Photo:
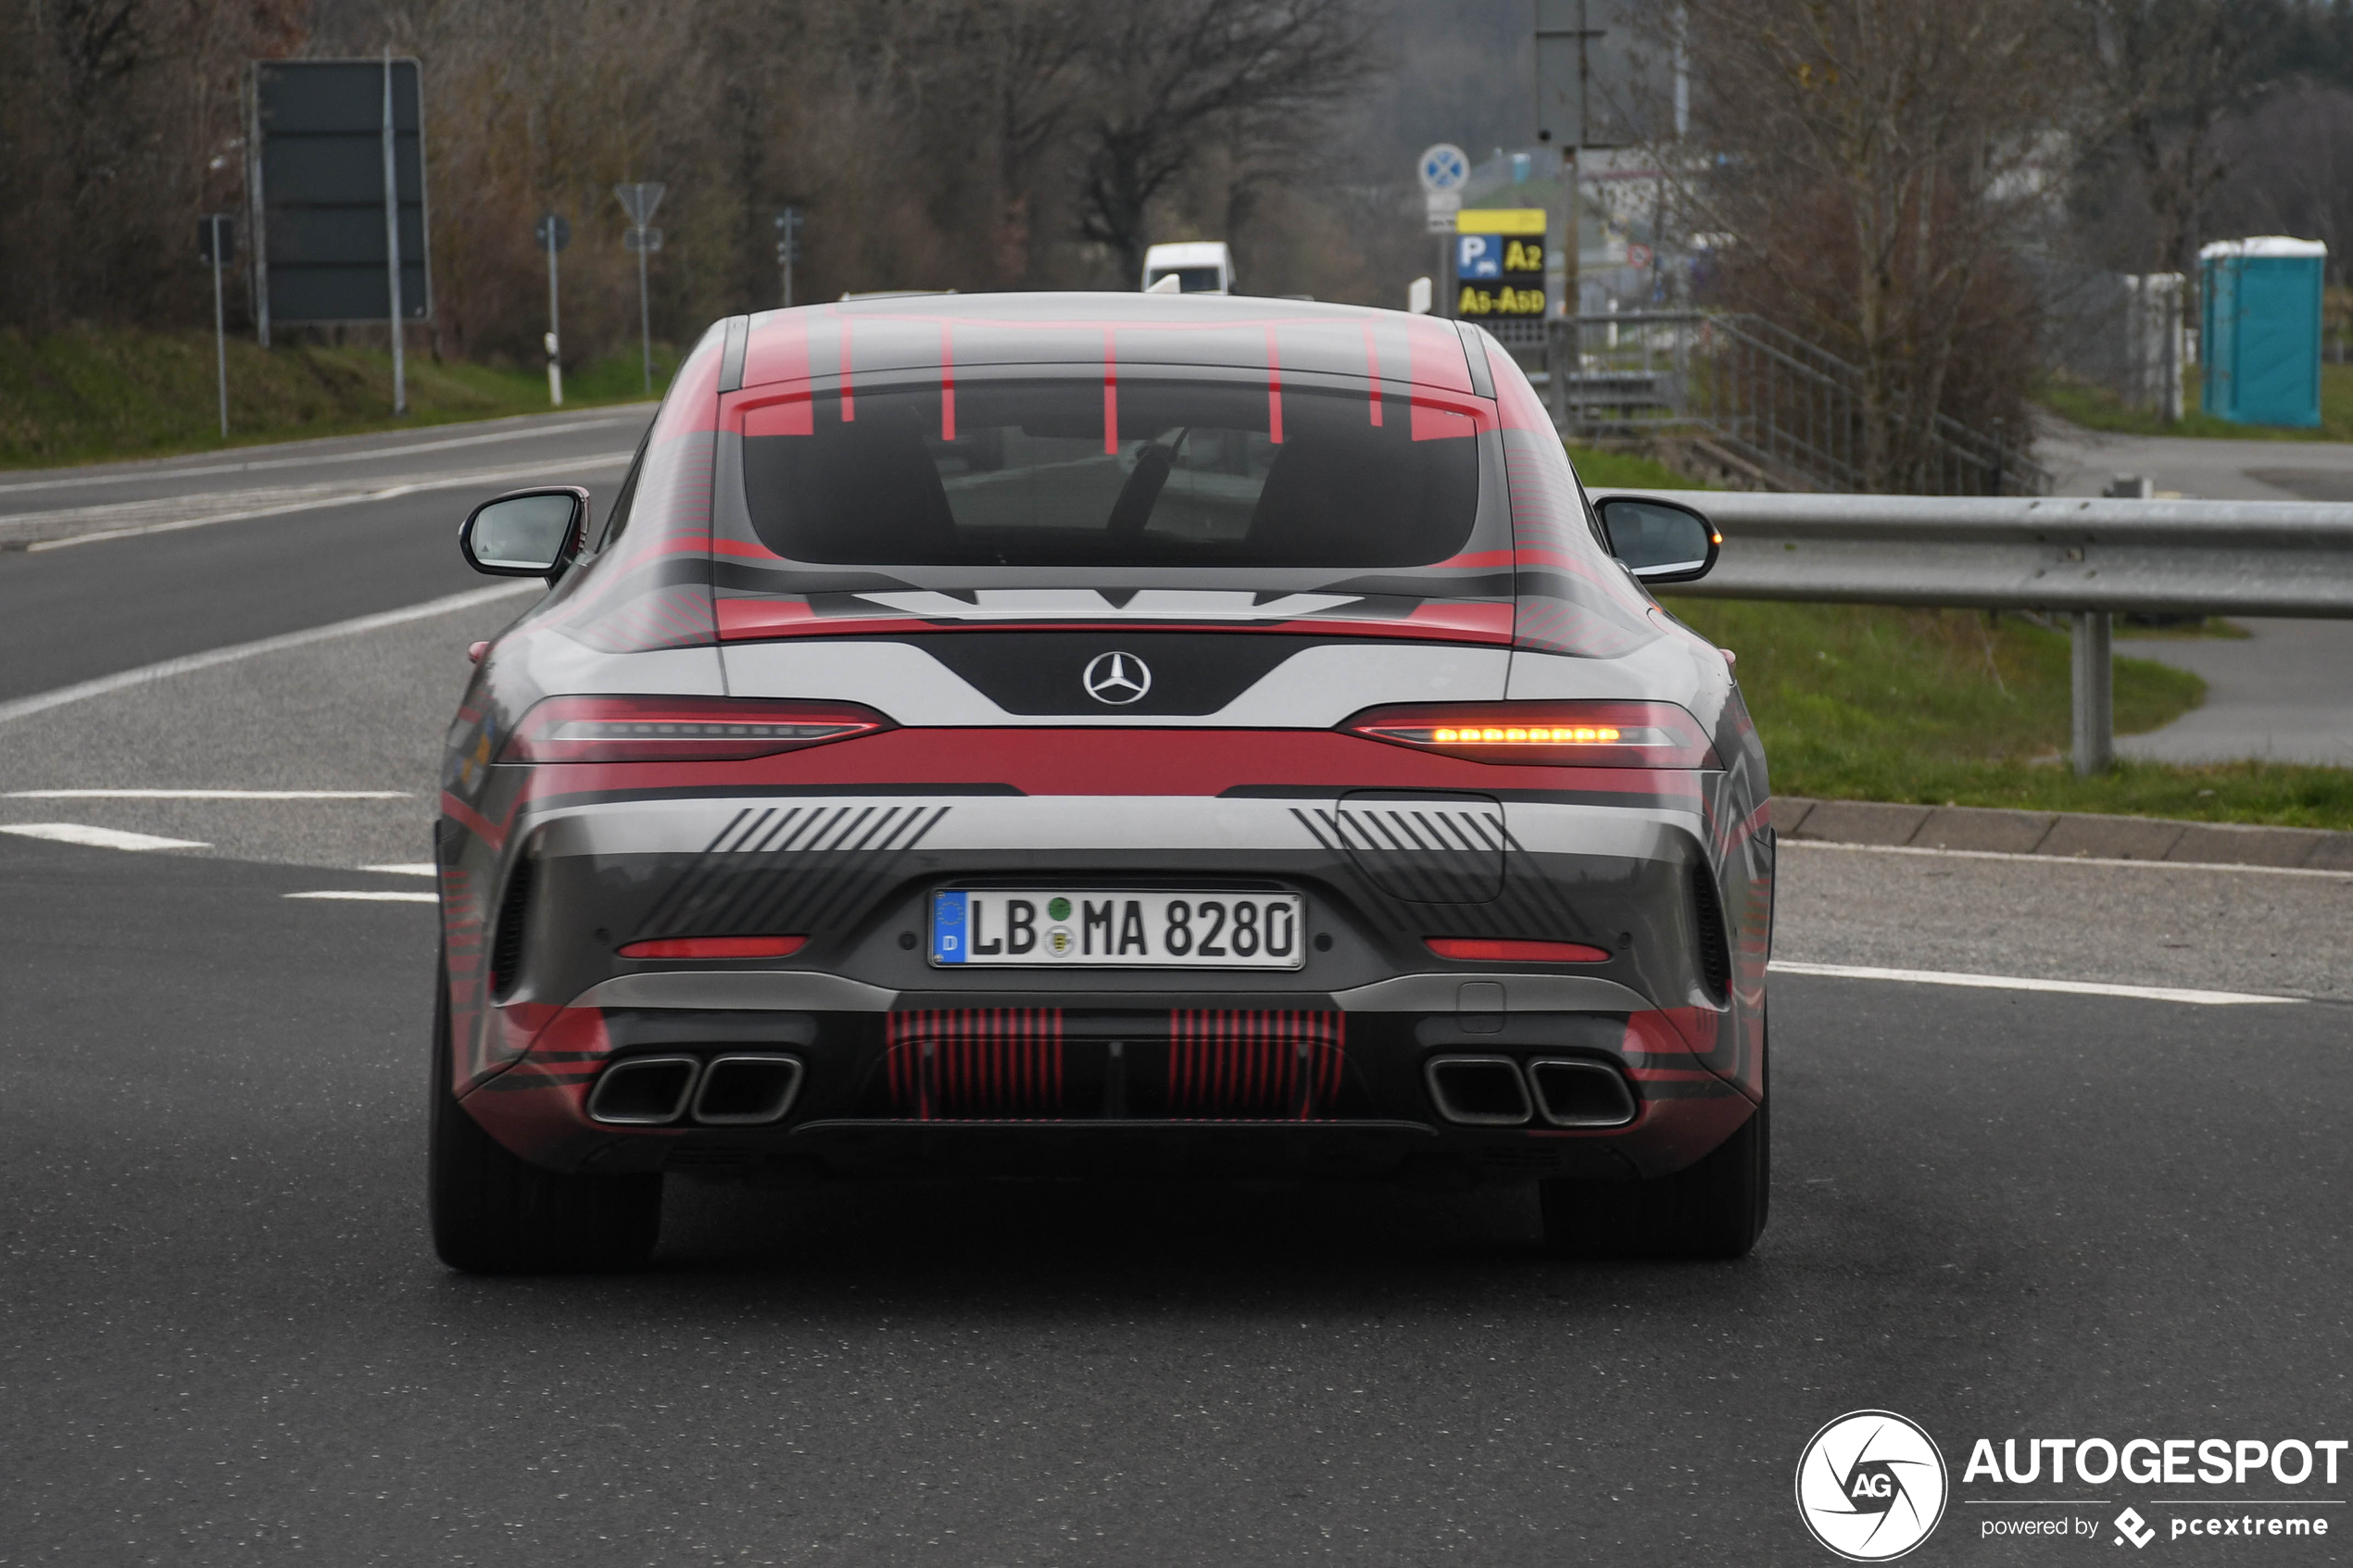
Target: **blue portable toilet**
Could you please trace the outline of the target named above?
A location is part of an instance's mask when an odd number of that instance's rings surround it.
[[[2311,428],[2319,426],[2322,291],[2326,245],[2278,235],[2211,243],[2201,249],[2203,408],[2223,420],[2243,423]]]

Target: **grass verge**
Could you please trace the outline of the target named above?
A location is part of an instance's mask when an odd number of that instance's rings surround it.
[[[1571,445],[1567,445],[1568,456],[1587,488],[1667,489],[1671,490],[1715,488],[1652,458],[1630,453]]]
[[[410,356],[405,366],[411,413],[403,419],[392,416],[390,353],[372,348],[299,345],[263,350],[246,338],[227,343],[232,434],[225,444],[219,436],[213,340],[208,332],[155,332],[79,327],[36,340],[0,331],[0,468],[43,467],[217,450],[222,447],[549,411],[544,370],[510,370]],[[566,375],[566,408],[643,399],[639,357],[632,351]],[[674,353],[658,345],[654,391],[659,395],[675,360]]]
[[[2353,830],[2353,770],[2254,762],[2193,768],[2127,760],[2099,778],[2078,778],[2061,759],[2070,730],[2070,652],[2068,637],[2012,616],[1992,623],[1982,612],[1669,598],[1673,612],[1712,641],[1736,651],[1742,685],[1768,750],[1776,791],[1806,797],[2093,812]],[[2196,705],[2204,691],[2196,676],[2148,661],[2119,657],[2114,679],[2118,733],[2153,730]]]
[[[2035,391],[2037,401],[2076,424],[2095,431],[2146,435],[2291,441],[2353,441],[2353,364],[2322,363],[2320,427],[2312,429],[2240,424],[2206,413],[2200,408],[2201,385],[2196,366],[2185,375],[2183,420],[2168,426],[2147,409],[2133,407],[2104,387],[2069,378],[2050,377]]]

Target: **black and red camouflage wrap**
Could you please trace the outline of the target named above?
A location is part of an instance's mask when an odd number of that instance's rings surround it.
[[[560,1168],[646,1168],[715,1141],[763,1156],[820,1146],[823,1127],[1106,1124],[1106,1107],[1139,1123],[1386,1130],[1403,1159],[1428,1144],[1507,1174],[1572,1168],[1659,1174],[1696,1160],[1739,1126],[1763,1095],[1773,859],[1763,752],[1720,655],[1661,610],[1604,553],[1574,474],[1519,370],[1482,334],[1426,318],[1238,300],[1173,320],[1134,296],[883,301],[773,313],[737,323],[741,384],[729,384],[727,329],[716,327],[682,367],[629,480],[623,524],[492,648],[452,727],[438,839],[456,1087],[475,1117],[517,1152]],[[742,433],[838,414],[865,388],[924,383],[951,406],[958,386],[1045,364],[1102,375],[1257,375],[1270,387],[1355,387],[1375,414],[1479,444],[1480,509],[1466,549],[1434,566],[1373,573],[1169,569],[1138,588],[1352,600],[1279,620],[1155,616],[1128,590],[1068,619],[978,614],[991,592],[1104,590],[1101,572],[843,568],[785,561],[761,544],[743,498]],[[1302,889],[1331,947],[1298,975],[938,973],[902,943],[932,887],[1043,876],[1124,884],[1239,878]],[[1498,765],[1416,751],[1341,733],[1352,671],[1428,659],[1463,700],[1674,700],[1712,737],[1718,766],[1687,770]],[[1144,632],[1272,638],[1272,672],[1224,708],[1157,721],[1001,707],[925,648],[1013,628],[1089,647]],[[547,696],[627,692],[863,701],[897,722],[880,734],[748,761],[516,765],[498,757],[526,710]],[[596,1074],[618,1053],[788,1047],[811,1065],[794,1113],[776,1128],[602,1127],[585,1113]],[[1439,1126],[1416,1065],[1435,1050],[1586,1056],[1626,1073],[1641,1113],[1622,1130]],[[1370,795],[1492,809],[1496,863],[1353,840],[1343,801]],[[617,957],[635,939],[789,932],[810,942],[787,959],[677,964]],[[1422,945],[1429,935],[1568,941],[1609,955],[1586,967],[1451,963]],[[525,859],[535,866],[520,981],[495,996],[485,969],[502,903]],[[1326,707],[1271,721],[1251,702],[1338,643],[1365,658],[1317,665]],[[1477,980],[1510,992],[1499,1029],[1457,1015],[1453,986]],[[1730,972],[1713,986],[1695,922],[1719,918]],[[887,665],[914,684],[855,684]]]

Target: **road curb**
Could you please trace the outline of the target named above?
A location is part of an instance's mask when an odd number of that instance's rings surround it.
[[[2271,826],[2199,822],[2176,820],[1776,797],[1771,805],[1776,834],[1797,841],[2085,859],[2353,872],[2353,833]]]

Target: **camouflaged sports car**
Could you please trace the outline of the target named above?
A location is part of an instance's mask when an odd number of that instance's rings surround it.
[[[576,488],[504,495],[466,519],[460,544],[482,571],[548,577],[554,590],[487,648],[450,734],[437,843],[445,945],[433,1084],[432,1213],[440,1256],[469,1271],[625,1265],[654,1248],[667,1175],[1245,1173],[1536,1183],[1555,1250],[1730,1257],[1750,1248],[1767,1215],[1766,990],[1773,860],[1765,761],[1725,657],[1658,608],[1642,584],[1703,575],[1718,543],[1702,516],[1665,499],[1588,500],[1528,379],[1477,327],[1384,311],[1246,298],[1038,294],[873,300],[738,317],[715,326],[680,369],[629,474],[601,521]]]

